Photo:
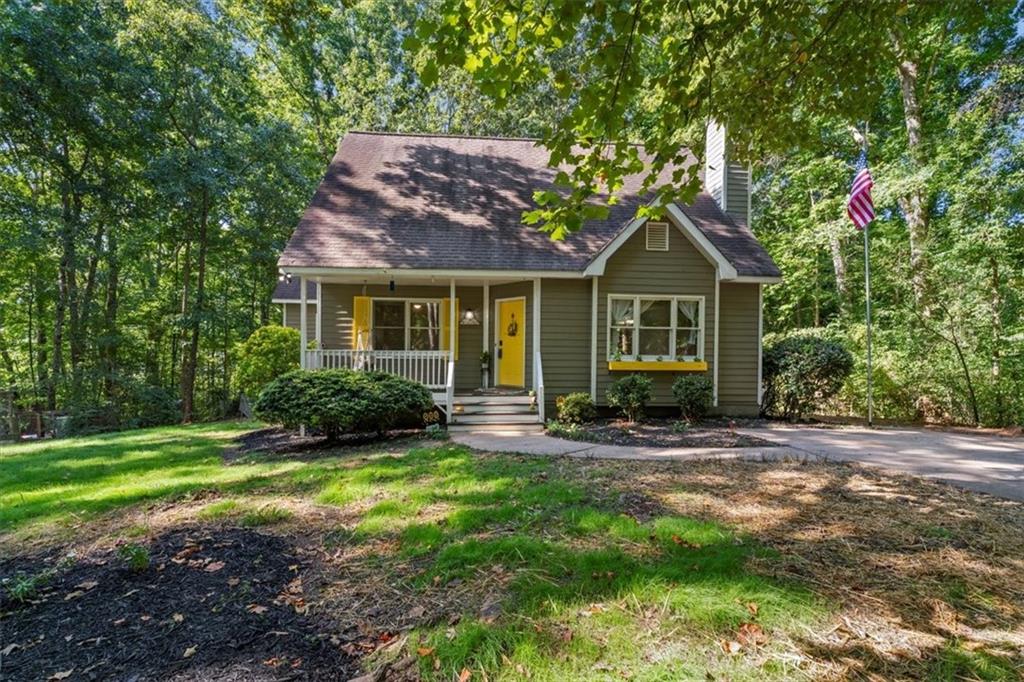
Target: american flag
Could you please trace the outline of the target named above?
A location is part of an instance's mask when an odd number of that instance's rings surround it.
[[[873,220],[875,215],[871,194],[871,190],[873,186],[873,180],[867,165],[867,154],[862,151],[857,164],[858,171],[853,181],[847,205],[847,211],[848,215],[858,230],[863,230],[865,226]]]

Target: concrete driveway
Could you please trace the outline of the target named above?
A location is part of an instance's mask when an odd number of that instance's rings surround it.
[[[786,445],[800,451],[828,459],[857,462],[890,470],[943,480],[966,488],[1024,502],[1024,438],[912,428],[883,428],[869,429],[857,427],[827,428],[794,427],[782,425],[770,425],[759,429],[741,429],[744,433]]]

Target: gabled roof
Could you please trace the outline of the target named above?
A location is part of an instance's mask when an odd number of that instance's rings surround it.
[[[282,279],[278,281],[271,298],[272,302],[300,302],[299,278],[292,278],[292,280]],[[317,282],[312,280],[306,280],[307,303],[315,303],[317,299]]]
[[[552,188],[556,170],[547,166],[549,155],[535,140],[523,139],[392,134],[356,132],[345,135],[322,181],[279,260],[280,268],[355,268],[362,269],[583,271],[633,219],[637,209],[651,200],[653,195],[640,193],[641,176],[629,176],[606,220],[588,221],[580,232],[558,242],[521,221],[523,212],[534,208],[533,191]],[[780,271],[748,228],[735,222],[704,192],[690,205],[681,207],[694,224],[735,267],[740,276],[777,277]]]

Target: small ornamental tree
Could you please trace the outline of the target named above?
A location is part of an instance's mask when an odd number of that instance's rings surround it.
[[[672,386],[673,395],[680,408],[681,416],[688,421],[698,420],[705,416],[712,406],[713,402],[713,383],[705,374],[683,374],[676,379]]]
[[[268,384],[260,394],[254,406],[255,415],[261,420],[294,428],[304,424],[323,432],[328,440],[335,440],[345,433],[364,432],[382,433],[397,424],[421,423],[423,414],[433,406],[432,396],[425,386],[397,376],[380,373],[369,373],[340,369],[318,371],[298,370],[287,373]]]
[[[763,375],[764,387],[763,408],[766,414],[792,419],[799,419],[808,411],[836,394],[852,371],[854,362],[851,353],[839,343],[811,333],[798,332],[765,346],[763,357]]]
[[[653,390],[653,381],[646,374],[631,374],[611,384],[607,392],[608,405],[619,407],[629,422],[633,423],[643,416],[644,409],[652,396]]]
[[[255,398],[265,386],[278,377],[299,367],[300,334],[298,330],[281,326],[265,326],[256,330],[238,347],[237,364],[234,374],[234,386],[239,393]]]

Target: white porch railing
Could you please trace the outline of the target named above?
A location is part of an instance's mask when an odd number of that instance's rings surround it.
[[[447,391],[450,380],[449,351],[420,351],[350,350],[314,349],[305,351],[306,355],[304,366],[309,369],[349,369],[363,371],[379,371],[397,375],[421,383],[433,392]]]

